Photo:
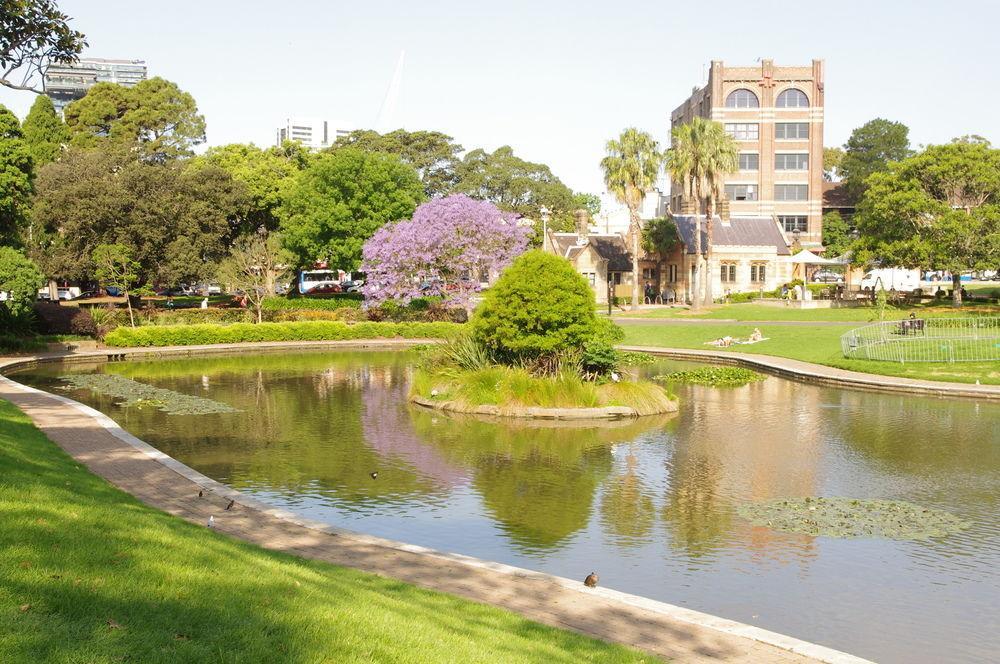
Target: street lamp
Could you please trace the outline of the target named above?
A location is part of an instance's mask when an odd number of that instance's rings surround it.
[[[539,211],[543,225],[543,232],[542,247],[544,251],[545,245],[547,238],[547,224],[550,217],[551,212],[546,206],[542,206]]]

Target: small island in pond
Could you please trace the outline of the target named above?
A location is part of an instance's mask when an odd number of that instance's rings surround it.
[[[570,420],[616,419],[675,412],[677,408],[676,398],[654,382],[635,380],[630,367],[647,360],[648,356],[619,352],[614,346],[623,339],[623,331],[609,319],[598,318],[592,289],[565,259],[534,250],[521,256],[505,271],[475,311],[467,333],[427,349],[411,383],[410,400],[416,404],[436,409],[485,415]]]

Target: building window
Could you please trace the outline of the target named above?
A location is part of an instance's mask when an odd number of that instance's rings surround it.
[[[670,264],[668,268],[668,281],[671,283],[676,283],[677,279],[677,264]]]
[[[775,139],[809,139],[809,123],[776,123],[775,128]]]
[[[736,281],[736,264],[731,262],[725,262],[720,264],[720,275],[722,283],[732,283]]]
[[[775,156],[775,170],[808,170],[808,154],[800,153],[777,153]]]
[[[612,272],[609,277],[613,284],[617,286],[622,284],[622,272]]]
[[[655,268],[643,268],[643,281],[655,281],[657,277],[657,272]]]
[[[725,106],[729,108],[758,108],[759,104],[758,97],[751,91],[747,89],[737,89],[730,93],[727,98]]]
[[[802,184],[777,184],[775,187],[775,201],[804,201],[808,200],[808,185]]]
[[[587,279],[591,288],[596,288],[596,273],[589,272],[583,274]]]
[[[741,153],[739,156],[739,170],[744,171],[757,171],[759,168],[759,154],[753,153]]]
[[[759,125],[756,123],[726,123],[725,128],[726,132],[736,140],[743,141],[755,141],[759,140]]]
[[[779,222],[786,232],[790,233],[798,231],[799,232],[806,232],[808,227],[807,215],[779,215],[778,218]]]
[[[802,91],[794,88],[790,88],[780,93],[777,98],[776,103],[776,108],[804,108],[809,107],[808,99]]]
[[[756,185],[750,184],[728,184],[724,186],[727,198],[731,201],[757,201],[757,192]]]
[[[762,263],[751,264],[750,273],[750,280],[754,283],[762,283],[766,281],[766,264]]]

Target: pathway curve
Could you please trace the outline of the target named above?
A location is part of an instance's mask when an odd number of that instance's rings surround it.
[[[122,430],[110,418],[78,402],[21,385],[5,377],[0,377],[0,397],[17,405],[52,440],[95,473],[149,505],[201,525],[213,514],[218,531],[268,548],[354,568],[515,611],[532,620],[624,644],[680,662],[799,663],[820,661],[841,664],[862,664],[867,660],[765,630],[610,589],[586,589],[581,582],[454,554],[445,553],[337,529],[268,506],[205,477]],[[24,358],[0,360],[0,368],[24,362]],[[231,497],[238,502],[232,512],[222,509]],[[198,498],[198,490],[205,490],[205,498]]]
[[[865,322],[853,321],[807,321],[785,320],[754,320],[691,318],[651,318],[620,316],[622,317],[611,317],[614,322],[627,325],[729,325],[760,326],[764,325],[771,326],[849,327],[859,327],[869,324]]]

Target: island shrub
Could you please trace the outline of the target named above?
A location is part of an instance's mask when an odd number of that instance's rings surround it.
[[[446,338],[454,336],[460,329],[459,325],[444,322],[436,323],[386,323],[364,322],[353,325],[337,321],[314,321],[310,322],[264,323],[257,324],[239,323],[227,325],[207,324],[193,325],[147,326],[135,328],[120,327],[108,333],[104,340],[107,345],[115,347],[132,347],[201,345],[227,343],[257,342],[347,340],[390,338]]]
[[[561,354],[579,349],[594,338],[597,322],[594,293],[587,282],[566,259],[536,250],[520,255],[503,273],[476,310],[470,324],[474,340],[488,348],[501,363],[526,362],[539,366],[556,367]]]

